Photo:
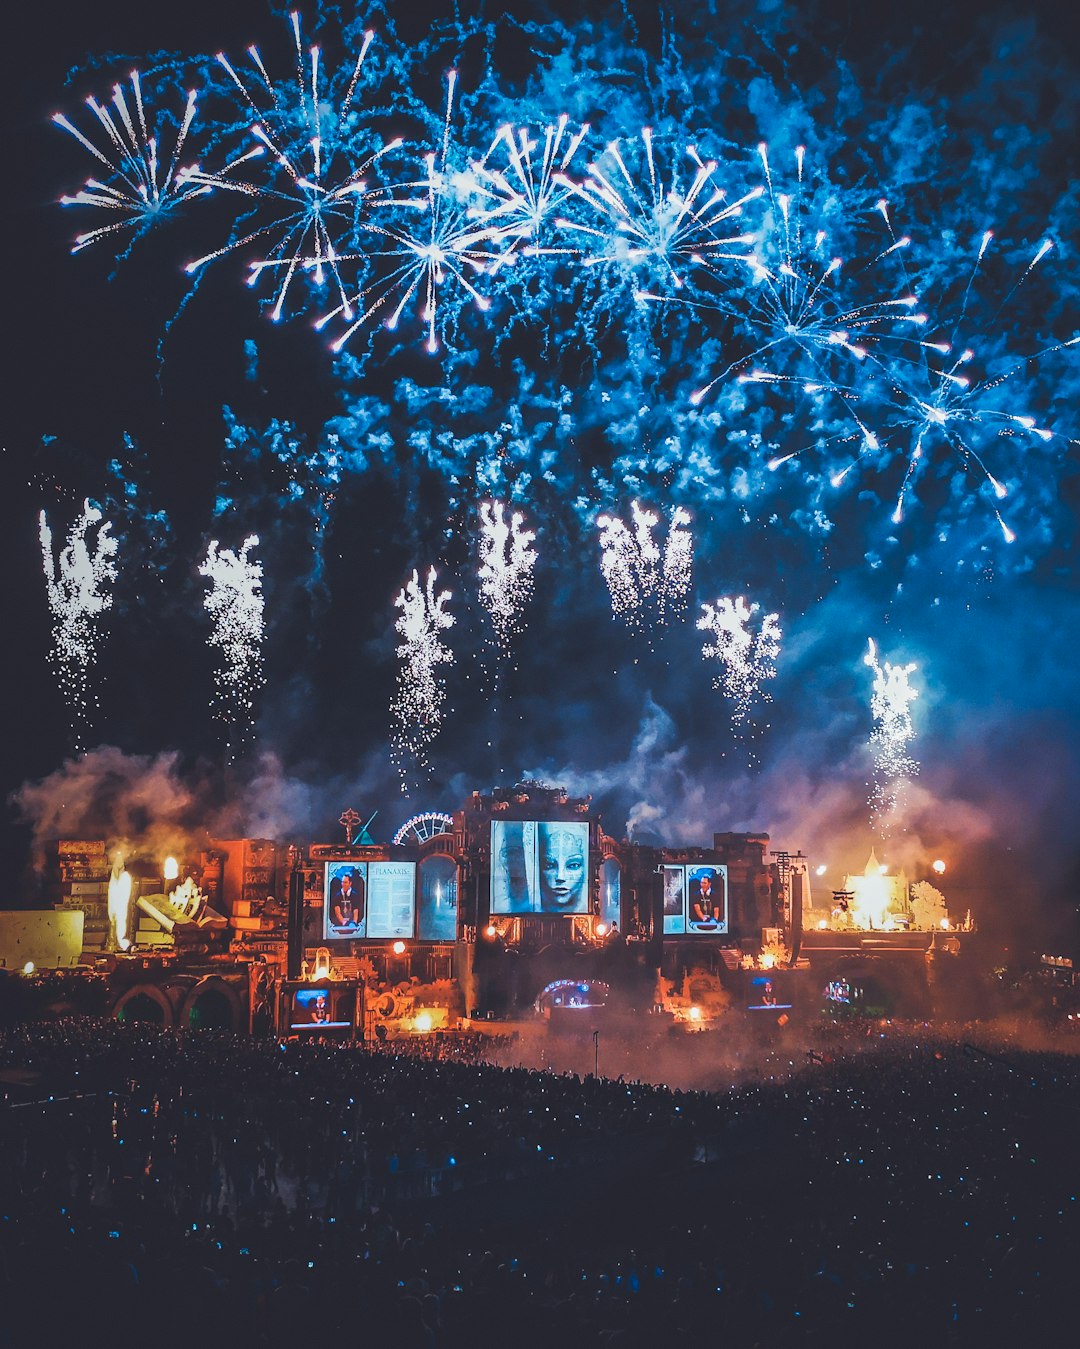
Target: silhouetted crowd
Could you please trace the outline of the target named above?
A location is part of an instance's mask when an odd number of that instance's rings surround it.
[[[641,1347],[703,1336],[752,1346],[851,1343],[983,1345],[1049,1333],[1071,1339],[1073,1270],[1080,1243],[1080,1059],[947,1040],[924,1027],[892,1027],[871,1045],[837,1029],[786,1076],[712,1093],[482,1064],[483,1044],[445,1038],[440,1051],[255,1040],[86,1019],[22,1026],[0,1040],[0,1342],[175,1346],[275,1346],[377,1338],[399,1349],[484,1349],[488,1345]]]

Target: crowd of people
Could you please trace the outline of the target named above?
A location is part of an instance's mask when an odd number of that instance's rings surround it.
[[[1080,1236],[1080,1177],[1075,1159],[1080,1059],[970,1043],[926,1028],[890,1026],[868,1040],[853,1028],[824,1030],[804,1054],[786,1048],[788,1067],[713,1093],[485,1063],[483,1037],[421,1056],[396,1045],[299,1044],[75,1018],[23,1026],[0,1038],[0,1328],[59,1344],[93,1329],[103,1344],[272,1346],[386,1334],[396,1349],[484,1349],[512,1336],[518,1344],[639,1346],[704,1334],[771,1346],[833,1343],[838,1333],[892,1343],[976,1344],[1006,1334],[1027,1338],[1072,1323],[1069,1276]],[[512,1043],[487,1046],[506,1059]]]

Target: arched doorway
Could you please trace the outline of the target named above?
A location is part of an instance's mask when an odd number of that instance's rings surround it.
[[[126,992],[116,1003],[113,1014],[117,1020],[126,1023],[138,1022],[152,1025],[171,1026],[173,1020],[172,1009],[166,997],[155,987],[148,985],[137,985]]]

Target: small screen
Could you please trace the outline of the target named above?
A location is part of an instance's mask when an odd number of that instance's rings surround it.
[[[663,931],[665,935],[677,935],[685,932],[685,870],[683,866],[669,865],[663,868],[664,891],[663,908]]]
[[[791,1011],[792,1004],[784,976],[776,970],[753,975],[750,980],[748,1011]]]
[[[367,911],[368,863],[347,861],[327,863],[325,867],[324,890],[324,939],[329,940],[358,939],[367,936]]]
[[[298,990],[293,995],[292,1029],[303,1029],[313,1027],[336,1028],[349,1027],[349,1020],[335,1020],[335,1014],[333,990],[328,987],[318,987]]]
[[[411,862],[372,862],[368,864],[368,906],[366,934],[368,938],[412,938],[415,926],[415,881],[416,863]]]
[[[418,936],[421,941],[455,941],[457,932],[458,882],[458,865],[453,857],[437,854],[420,863],[420,878],[418,916]]]
[[[728,930],[727,866],[704,864],[679,865],[664,865],[663,931],[667,935],[707,935],[726,934]]]

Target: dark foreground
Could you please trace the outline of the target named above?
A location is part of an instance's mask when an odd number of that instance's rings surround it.
[[[386,1343],[396,1349],[674,1345],[694,1341],[769,1346],[866,1343],[878,1346],[1070,1342],[1076,1326],[1076,1253],[1080,1245],[1080,1059],[1052,1052],[985,1051],[911,1027],[872,1041],[836,1035],[817,1062],[798,1057],[790,1076],[710,1094],[469,1063],[481,1047],[466,1043],[451,1061],[167,1032],[94,1020],[26,1027],[0,1040],[0,1256],[0,1343],[191,1347]]]

